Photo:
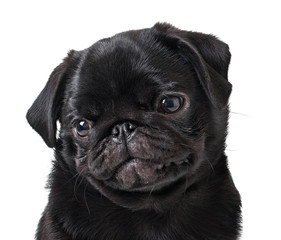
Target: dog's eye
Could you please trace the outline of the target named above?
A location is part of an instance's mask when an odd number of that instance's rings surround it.
[[[81,120],[83,121],[79,121],[76,125],[76,132],[80,137],[84,137],[87,136],[91,128],[91,123],[85,120]]]
[[[173,113],[177,111],[181,108],[183,102],[183,98],[176,96],[172,96],[164,98],[163,98],[160,103],[160,107],[163,112],[166,113]]]

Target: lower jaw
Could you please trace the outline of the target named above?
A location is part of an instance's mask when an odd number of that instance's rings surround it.
[[[189,186],[189,184],[186,175],[180,178],[167,184],[167,183],[162,188],[160,185],[156,188],[150,187],[149,189],[144,187],[137,188],[133,190],[128,191],[116,189],[108,186],[104,183],[100,181],[96,180],[91,176],[88,176],[88,181],[103,195],[115,204],[120,206],[126,208],[134,210],[141,210],[148,209],[157,211],[162,212],[169,209],[175,205],[183,197],[186,190]]]
[[[176,176],[174,176],[170,175],[169,177],[165,177],[162,179],[153,183],[152,183],[146,185],[138,184],[134,187],[128,188],[123,187],[122,184],[119,183],[113,180],[110,180],[102,183],[110,188],[121,191],[130,192],[134,192],[149,193],[149,194],[166,191],[166,189],[168,189],[172,186],[176,186],[178,182],[182,181],[181,180],[186,182],[187,184],[187,176],[188,172],[186,169],[179,172],[178,172]]]

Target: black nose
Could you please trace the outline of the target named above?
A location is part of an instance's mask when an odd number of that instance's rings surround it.
[[[112,130],[113,139],[116,141],[120,142],[125,139],[124,138],[128,140],[131,139],[134,134],[135,130],[137,126],[134,124],[130,122],[123,122],[125,123],[115,125]]]

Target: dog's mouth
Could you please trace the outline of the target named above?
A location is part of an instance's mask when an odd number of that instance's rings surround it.
[[[112,170],[112,175],[109,179],[101,180],[96,180],[102,182],[102,185],[106,186],[113,189],[118,190],[130,192],[146,192],[157,191],[169,186],[175,183],[183,178],[185,179],[188,173],[188,168],[190,164],[192,159],[192,155],[190,153],[186,158],[170,161],[164,163],[151,160],[136,158],[129,158],[121,164]]]
[[[113,177],[109,180],[105,182],[108,186],[122,190],[131,191],[146,191],[157,190],[176,181],[187,174],[188,162],[189,161],[186,157],[185,159],[166,163],[153,162],[153,161],[135,158],[130,159],[124,164],[117,169]]]
[[[155,161],[136,158],[130,158],[118,166],[113,169],[113,173],[108,179],[97,179],[92,173],[88,173],[87,178],[91,185],[103,195],[118,205],[136,210],[146,209],[163,210],[179,201],[188,188],[192,183],[189,178],[193,167],[195,158],[194,154],[190,154],[181,159],[166,161],[163,163]]]

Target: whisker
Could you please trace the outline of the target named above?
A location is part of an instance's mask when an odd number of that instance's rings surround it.
[[[231,149],[227,148],[224,150],[231,152],[239,151],[236,149]]]
[[[74,186],[74,196],[78,201],[77,195],[76,197],[76,193],[81,184],[82,184],[83,180],[82,174],[84,170],[84,169],[79,173],[78,174],[78,175],[75,181]],[[80,177],[80,181],[78,184],[79,179]]]
[[[86,205],[88,213],[89,213],[90,216],[91,214],[87,201],[86,196],[86,189],[88,185],[88,182],[84,188],[84,201]]]
[[[188,174],[186,174],[185,181],[185,190],[183,194],[185,198],[186,196],[186,192],[188,184]],[[188,169],[188,166],[187,167]]]
[[[245,114],[236,112],[230,111],[230,114],[234,114],[246,117],[250,117],[250,116]]]
[[[156,186],[153,186],[149,194],[148,198],[150,198],[155,187]]]
[[[74,179],[80,174],[78,173],[76,173],[76,174],[72,176],[72,177],[67,180],[69,181],[66,181],[63,185],[63,186],[66,185]]]
[[[215,172],[214,168],[212,164],[207,157],[206,159],[210,166],[214,175],[216,175]]]

